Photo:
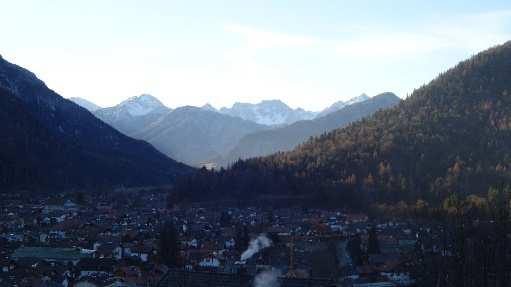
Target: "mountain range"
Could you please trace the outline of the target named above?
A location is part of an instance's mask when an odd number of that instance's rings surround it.
[[[301,198],[301,202],[329,204],[333,206],[367,207],[376,203],[411,203],[420,202],[436,206],[470,197],[485,197],[492,185],[510,183],[511,176],[511,41],[480,53],[438,76],[428,84],[417,89],[410,96],[395,107],[377,112],[371,116],[310,140],[291,151],[265,157],[236,162],[231,168],[217,172],[201,171],[179,182],[177,189],[183,196],[200,200],[225,198],[246,199],[268,196],[285,196]]]
[[[158,121],[148,126],[133,136],[148,141],[158,149],[171,157],[196,166],[209,162],[213,159],[226,154],[245,135],[258,131],[266,129],[267,127],[253,122],[196,107],[187,106],[178,108],[167,114]]]
[[[248,134],[239,140],[238,144],[220,161],[222,166],[229,164],[239,159],[269,155],[273,153],[287,151],[292,149],[300,144],[305,142],[308,138],[317,136],[337,128],[342,128],[350,123],[371,115],[379,110],[389,108],[399,103],[401,99],[392,93],[384,93],[371,98],[365,95],[348,102],[338,102],[325,110],[333,111],[315,119],[298,121],[289,125],[277,128],[264,130]]]
[[[101,109],[94,112],[97,117],[126,135],[149,142],[159,150],[170,157],[193,166],[214,165],[226,165],[239,158],[265,155],[275,151],[289,149],[299,144],[309,137],[318,135],[322,133],[368,115],[379,109],[388,107],[393,101],[379,100],[380,96],[366,105],[338,114],[334,112],[323,117],[307,120],[315,115],[301,113],[302,109],[292,109],[282,102],[277,100],[271,101],[263,101],[257,104],[234,104],[232,109],[228,112],[224,109],[217,110],[209,104],[199,107],[186,106],[177,108],[173,110],[165,106],[157,99],[150,95],[145,94],[140,96],[130,98],[113,107]],[[339,108],[342,110],[370,98],[364,95],[342,104],[338,103],[327,110],[334,111]],[[290,121],[292,117],[294,122],[288,126],[283,119]],[[268,122],[272,125],[263,125],[257,122]],[[269,140],[268,135],[277,137]],[[241,107],[251,107],[246,109]]]
[[[261,130],[268,127],[236,117],[232,117],[209,109],[188,106],[177,108],[173,110],[165,106],[153,96],[147,95],[142,95],[133,97],[113,107],[98,110],[94,114],[99,118],[128,136],[147,141],[168,156],[191,165],[198,166],[224,154],[234,146],[240,138],[249,133]]]
[[[190,172],[192,169],[167,157],[145,142],[129,138],[98,119],[87,110],[69,100],[65,99],[50,89],[30,71],[11,63],[0,57],[0,118],[3,122],[0,127],[2,147],[0,151],[0,185],[4,188],[16,188],[23,187],[39,189],[121,185],[126,186],[155,185],[172,183],[177,176]]]

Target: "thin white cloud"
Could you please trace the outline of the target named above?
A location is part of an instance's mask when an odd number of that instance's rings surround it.
[[[450,50],[461,50],[473,53],[504,42],[510,39],[511,35],[508,31],[511,26],[511,10],[500,11],[454,16],[448,19],[433,21],[412,32],[406,32],[406,27],[401,31],[391,31],[377,28],[371,29],[366,29],[356,37],[336,43],[336,50],[339,55],[347,57],[374,58],[380,58],[387,60],[401,59],[410,56],[423,56],[424,54]]]
[[[501,43],[511,39],[511,35],[510,31],[511,25],[511,10],[504,10],[476,14],[462,15],[451,20],[440,21],[429,27],[429,31],[432,35],[449,43],[449,48],[454,48],[468,50],[472,52],[476,52]]]
[[[355,96],[363,92],[373,95],[383,91],[393,91],[402,96],[435,77],[438,73],[473,54],[511,39],[511,10],[463,15],[452,15],[448,18],[431,19],[423,23],[414,23],[414,26],[389,29],[384,26],[358,26],[352,29],[345,27],[340,34],[319,36],[315,34],[304,35],[279,32],[241,25],[227,25],[223,27],[225,31],[241,38],[241,45],[230,47],[225,56],[232,73],[224,74],[233,80],[228,93],[233,100],[242,95],[251,101],[271,97],[280,98],[287,102],[307,108],[317,109],[333,101]],[[306,58],[309,64],[302,74],[293,72],[301,69],[300,62]],[[314,72],[326,74],[324,78],[314,78]],[[310,102],[311,94],[322,102]],[[278,62],[285,57],[289,62]],[[285,54],[289,50],[293,53]]]
[[[511,35],[508,31],[511,26],[511,10],[496,11],[464,15],[454,15],[448,19],[442,19],[432,20],[421,27],[415,27],[411,32],[407,26],[399,30],[380,27],[367,27],[359,26],[354,32],[343,34],[344,40],[339,40],[334,36],[329,38],[306,35],[294,35],[285,33],[269,31],[248,26],[233,24],[224,26],[225,31],[241,35],[244,40],[244,45],[232,51],[237,54],[252,55],[260,49],[283,48],[299,48],[304,49],[321,47],[323,51],[330,51],[339,56],[352,60],[359,58],[371,59],[380,58],[387,61],[425,55],[425,54],[457,49],[473,53],[503,42],[510,39]]]
[[[384,57],[402,57],[433,52],[440,49],[448,47],[449,44],[440,38],[429,35],[398,32],[383,32],[376,34],[364,35],[350,40],[338,42],[335,49],[338,54],[344,57],[361,57],[365,58]]]
[[[232,24],[224,26],[225,31],[238,34],[242,36],[246,42],[247,46],[253,49],[281,48],[300,47],[309,46],[315,43],[317,41],[313,37],[303,36],[298,36],[282,33],[272,32],[241,25]]]

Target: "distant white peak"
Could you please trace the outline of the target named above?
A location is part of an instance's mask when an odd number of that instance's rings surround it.
[[[265,125],[275,125],[288,124],[300,120],[314,118],[314,113],[306,111],[302,109],[293,109],[283,102],[277,99],[271,100],[264,100],[256,104],[248,103],[243,103],[237,102],[233,104],[231,108],[222,107],[219,112]]]
[[[324,109],[324,110],[317,114],[317,117],[321,117],[333,112],[334,112],[348,106],[368,100],[371,98],[364,93],[359,96],[352,98],[345,102],[343,101],[338,101],[334,103],[330,106]]]
[[[124,101],[119,105],[121,105],[132,102],[142,103],[140,104],[148,105],[163,106],[163,104],[155,97],[149,94],[142,94],[138,96],[131,97]]]
[[[345,102],[341,101],[339,101],[333,104],[331,107],[343,107],[368,100],[369,98],[371,98],[364,93],[359,96],[352,98]]]
[[[235,102],[231,107],[231,108],[226,107],[222,107],[221,109],[225,109],[242,108],[257,106],[263,107],[274,106],[286,107],[289,108],[285,103],[280,100],[276,99],[272,99],[274,100],[263,100],[258,103],[253,103],[239,102]]]
[[[210,104],[211,103],[207,103],[201,107],[202,109],[210,111],[214,111],[217,112],[217,109]]]
[[[344,103],[347,105],[349,105],[357,103],[362,102],[371,98],[364,93],[359,96],[355,97],[351,99]]]
[[[164,106],[158,99],[148,94],[143,94],[139,96],[132,97],[120,103],[118,106],[126,109],[129,114],[133,116],[142,116],[148,114],[156,109]]]

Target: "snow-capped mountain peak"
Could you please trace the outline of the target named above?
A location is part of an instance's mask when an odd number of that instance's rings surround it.
[[[359,96],[352,98],[346,102],[345,101],[345,106],[346,106],[361,102],[368,100],[370,97],[364,93]]]
[[[220,109],[220,112],[228,115],[237,117],[264,125],[276,125],[289,124],[299,120],[310,119],[314,117],[314,113],[305,111],[302,109],[293,109],[281,101],[279,100],[264,100],[257,104],[243,103],[236,102],[231,108],[224,107]]]
[[[132,116],[142,116],[147,114],[155,110],[164,106],[158,99],[148,94],[143,94],[139,96],[132,97],[122,102],[117,106],[124,109]]]
[[[202,109],[210,111],[218,112],[218,110],[209,103],[207,103],[201,107]]]
[[[334,103],[330,106],[326,108],[319,113],[318,113],[316,117],[318,118],[341,109],[347,106],[348,106],[361,102],[362,102],[367,100],[371,98],[364,93],[359,96],[352,98],[345,102],[343,101],[338,101]]]
[[[154,123],[171,111],[172,110],[165,106],[156,98],[147,94],[143,94],[139,96],[128,98],[115,106],[101,109],[94,112],[95,116],[114,127],[123,133],[133,137],[135,132],[139,131],[141,126],[146,127]]]

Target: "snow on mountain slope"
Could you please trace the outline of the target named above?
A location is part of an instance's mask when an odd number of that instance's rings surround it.
[[[292,109],[280,100],[266,100],[257,104],[243,103],[236,103],[230,108],[224,107],[220,109],[221,113],[251,121],[259,124],[268,125],[277,125],[290,124],[296,121],[315,118],[315,113],[298,108],[296,109]]]
[[[159,108],[164,106],[158,99],[148,94],[143,94],[139,96],[132,97],[122,102],[115,107],[124,109],[128,113],[133,116],[142,116],[147,114]]]
[[[132,97],[115,106],[98,110],[94,112],[95,116],[117,129],[123,133],[130,136],[156,121],[171,110],[165,106],[156,98],[147,94],[143,94],[143,95]]]
[[[152,112],[162,109],[168,109],[156,98],[147,94],[143,94],[139,96],[132,97],[124,101],[113,107],[106,108],[98,110],[96,113],[100,117],[107,117],[111,120],[116,120],[120,118],[127,117],[135,117],[144,116]]]
[[[322,117],[326,115],[339,110],[345,107],[350,105],[368,100],[370,98],[364,92],[363,94],[357,97],[355,97],[345,102],[341,101],[338,101],[332,104],[330,107],[326,108],[320,112],[316,115],[316,118]]]

